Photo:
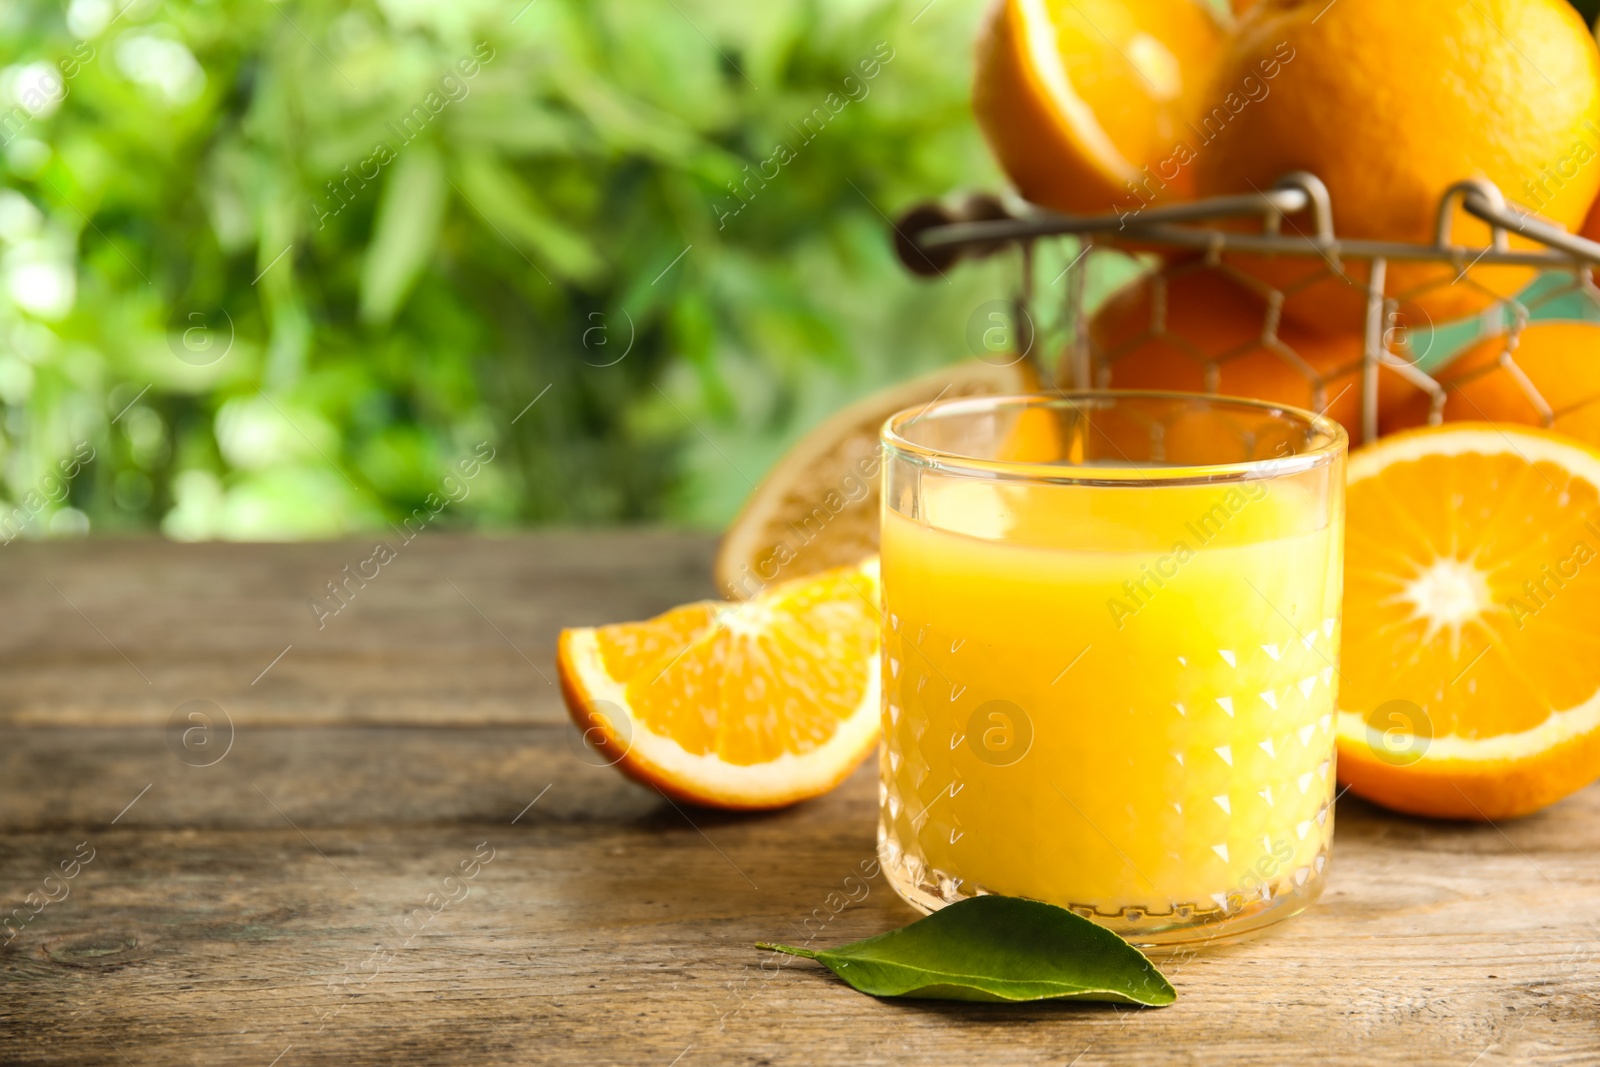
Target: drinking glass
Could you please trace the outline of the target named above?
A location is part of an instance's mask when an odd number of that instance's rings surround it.
[[[1022,896],[1066,906],[1143,946],[1233,939],[1305,909],[1321,890],[1331,843],[1342,577],[1346,433],[1331,419],[1269,403],[1176,393],[1090,392],[1059,395],[955,399],[901,412],[885,423],[881,571],[884,605],[880,860],[897,892],[923,911],[983,892]]]

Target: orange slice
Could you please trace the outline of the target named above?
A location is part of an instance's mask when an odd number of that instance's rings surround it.
[[[877,559],[776,585],[739,604],[711,601],[684,605],[646,622],[563,630],[557,658],[562,689],[571,716],[600,755],[631,777],[680,801],[739,810],[775,808],[822,794],[845,778],[876,744],[879,732],[879,604]]]
[[[1222,48],[1224,34],[1209,5],[1201,0],[996,0],[978,40],[973,95],[974,112],[992,150],[1023,196],[1044,207],[1086,215],[1139,210],[1149,201],[1187,197],[1193,191],[1194,136],[1189,126]]]
[[[1359,795],[1397,810],[1438,817],[1491,820],[1524,814],[1549,805],[1600,776],[1600,451],[1549,431],[1509,425],[1461,423],[1397,434],[1352,454],[1348,474],[1346,578],[1338,739],[1340,778]]]

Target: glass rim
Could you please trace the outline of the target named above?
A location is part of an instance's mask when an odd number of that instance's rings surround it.
[[[889,417],[880,428],[880,441],[889,456],[949,473],[996,479],[1072,485],[1147,487],[1256,480],[1297,474],[1329,464],[1348,451],[1348,435],[1338,420],[1286,404],[1239,397],[1177,391],[1113,389],[965,397],[942,399],[902,410]],[[996,460],[915,443],[904,432],[923,418],[988,413],[1008,408],[1076,409],[1088,405],[1101,406],[1118,401],[1176,401],[1196,407],[1222,408],[1274,417],[1283,424],[1304,426],[1313,445],[1292,455],[1210,464],[1162,464],[1129,462],[1128,466],[1092,467],[1051,462]]]

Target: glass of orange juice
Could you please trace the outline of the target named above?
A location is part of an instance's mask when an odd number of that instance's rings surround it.
[[[1321,890],[1331,841],[1343,547],[1345,432],[1331,419],[1266,403],[1189,394],[1097,392],[1048,396],[955,399],[903,412],[886,422],[881,574],[885,608],[879,850],[883,867],[902,896],[924,911],[982,892],[1027,897],[1066,906],[1143,945],[1234,939],[1305,909]]]

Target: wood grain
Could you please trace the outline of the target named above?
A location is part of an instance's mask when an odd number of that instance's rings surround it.
[[[219,544],[174,545],[152,541],[8,544],[0,561],[0,597],[11,609],[0,623],[0,722],[148,725],[165,722],[174,707],[190,698],[221,702],[238,725],[335,723],[472,725],[564,720],[551,666],[559,628],[647,616],[687,600],[715,595],[708,575],[714,543],[702,534],[584,532],[509,541],[420,536],[408,544],[389,536],[396,557],[361,587],[343,574],[372,556],[373,542],[255,546]],[[310,601],[337,606],[327,583],[346,583],[348,606],[320,620]],[[286,647],[289,652],[256,681]]]
[[[1539,815],[1500,827],[1421,823],[1341,799],[1330,888],[1318,907],[1261,939],[1166,963],[1181,1000],[1155,1012],[1084,1006],[1001,1007],[881,1002],[855,994],[812,963],[756,953],[757,939],[834,944],[884,930],[913,916],[876,875],[841,908],[873,850],[875,777],[866,766],[835,793],[784,812],[744,817],[675,807],[586,758],[530,661],[547,673],[558,625],[642,615],[709,590],[707,538],[646,532],[495,540],[420,539],[319,634],[303,599],[363,546],[12,545],[0,562],[0,584],[15,609],[0,629],[0,904],[30,917],[0,953],[0,1064],[679,1064],[1349,1064],[1592,1064],[1600,1060],[1600,790],[1590,789]],[[201,696],[225,707],[235,731],[225,757],[206,767],[164,727],[175,702]],[[59,899],[33,914],[24,899],[84,847],[94,849]],[[248,683],[286,643],[296,647],[254,687]]]

